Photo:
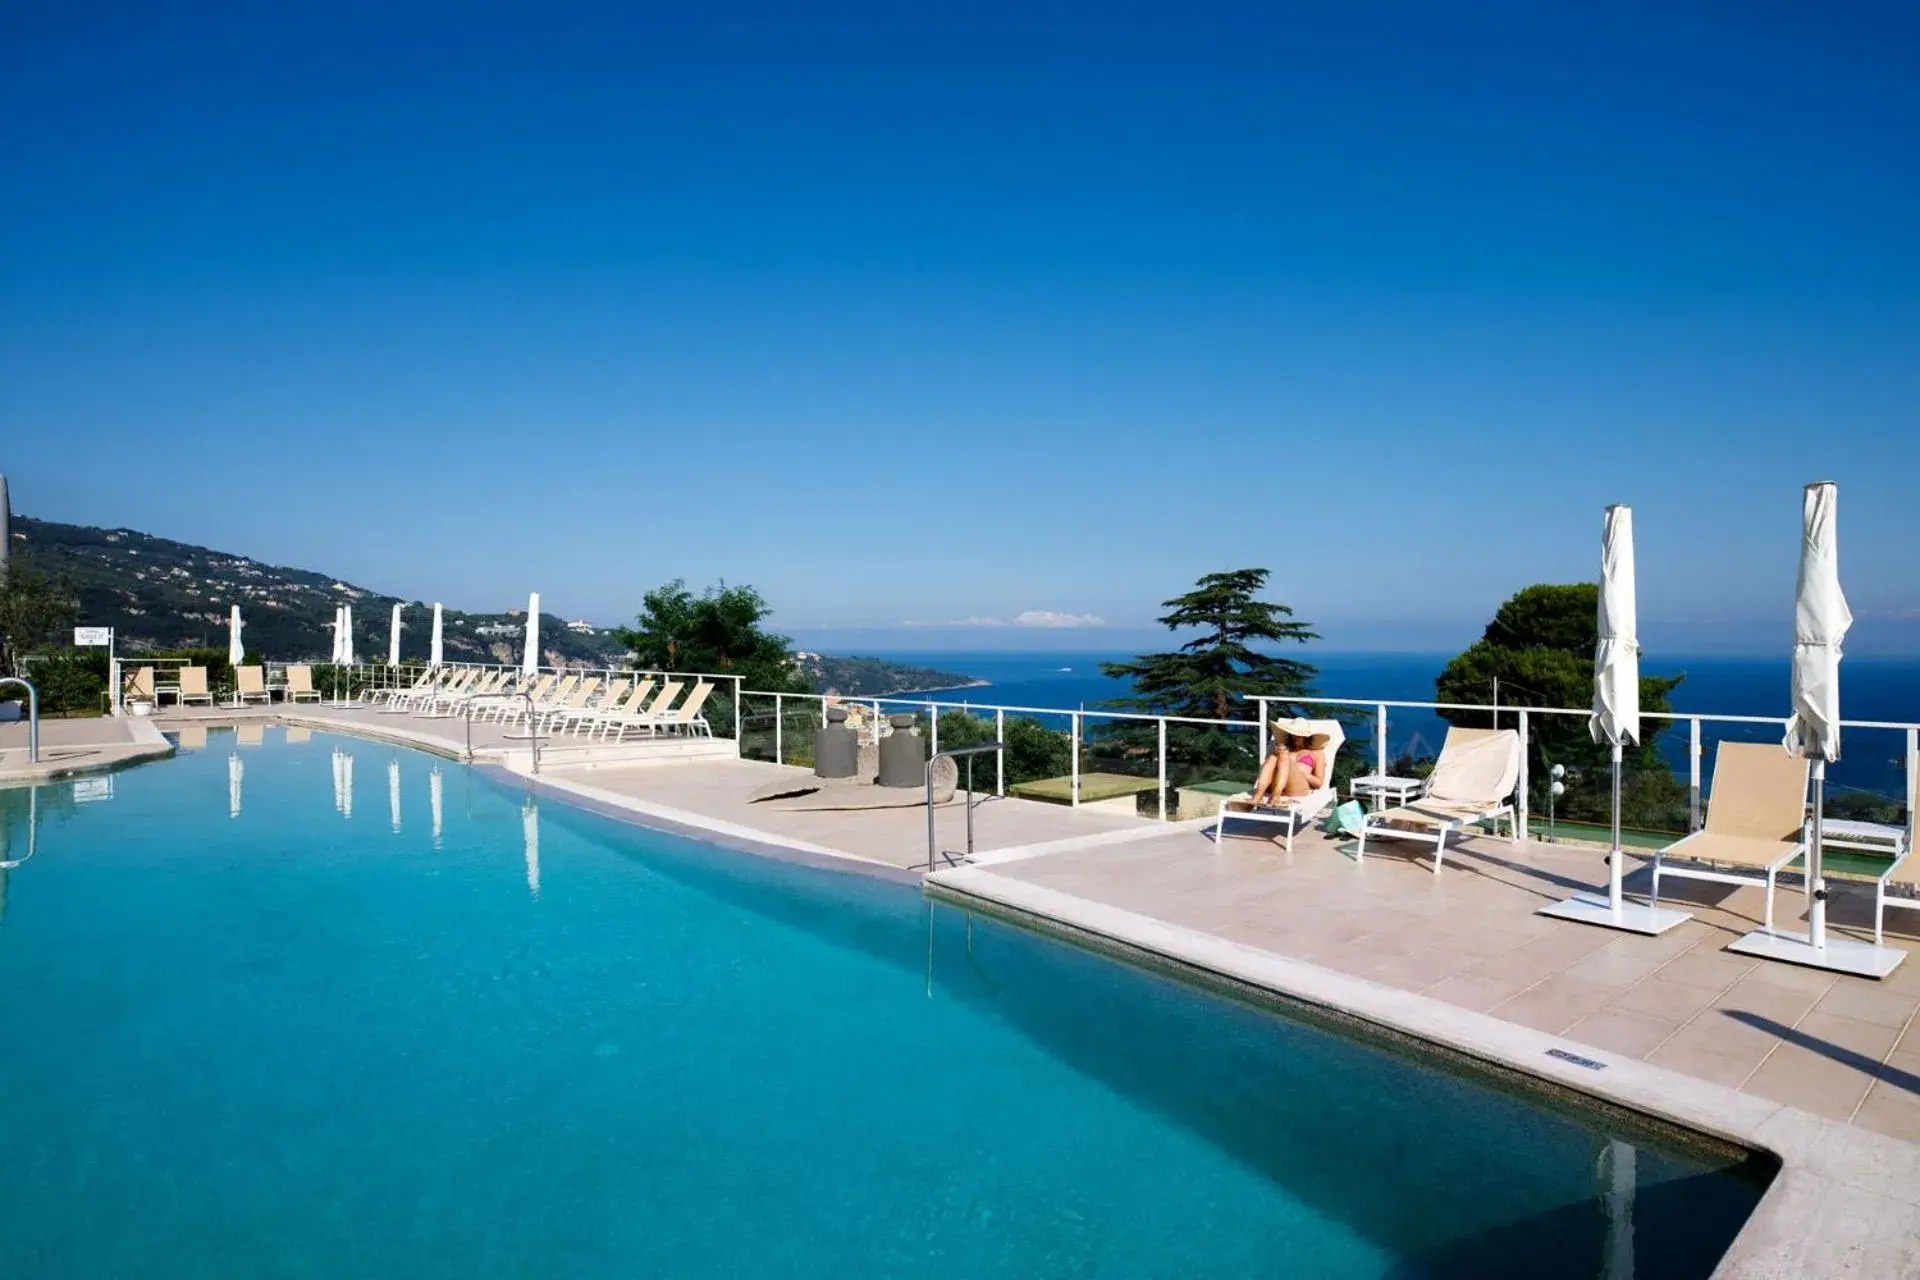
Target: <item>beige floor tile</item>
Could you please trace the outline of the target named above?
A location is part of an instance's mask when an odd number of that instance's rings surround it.
[[[1920,1079],[1909,1084],[1897,1083],[1882,1079],[1875,1082],[1855,1113],[1853,1121],[1857,1125],[1910,1142],[1920,1143],[1920,1091]]]
[[[1563,1033],[1576,1023],[1605,1007],[1617,993],[1614,988],[1585,981],[1562,974],[1548,978],[1491,1010],[1495,1017],[1556,1034]]]
[[[1710,1007],[1717,993],[1711,989],[1666,979],[1658,973],[1620,994],[1611,1002],[1611,1007],[1683,1024]]]
[[[1533,985],[1532,980],[1521,975],[1468,972],[1448,977],[1422,990],[1421,994],[1474,1012],[1487,1012]]]
[[[1565,1034],[1569,1039],[1636,1058],[1644,1058],[1677,1031],[1679,1023],[1608,1006],[1573,1025]]]
[[[1916,1000],[1907,993],[1883,989],[1868,980],[1842,978],[1835,982],[1815,1006],[1819,1013],[1846,1017],[1899,1029],[1904,1028],[1913,1017],[1916,1009]]]
[[[1658,971],[1658,977],[1662,980],[1721,990],[1728,987],[1752,970],[1759,961],[1727,952],[1696,947],[1674,959]]]
[[[1798,1042],[1810,1041],[1879,1063],[1887,1057],[1899,1034],[1899,1029],[1821,1012],[1817,1009],[1801,1019],[1793,1029],[1793,1035],[1786,1038]]]
[[[1762,970],[1754,970],[1713,999],[1713,1008],[1773,1024],[1780,1028],[1791,1027],[1811,1010],[1820,997],[1818,991],[1780,986],[1770,981]]]
[[[1719,1051],[1715,1048],[1696,1043],[1682,1042],[1678,1033],[1647,1056],[1646,1061],[1707,1082],[1738,1089],[1760,1062],[1765,1050],[1748,1055]]]
[[[1601,948],[1569,965],[1563,972],[1569,976],[1623,990],[1638,983],[1670,961],[1670,957],[1653,951],[1644,952],[1622,947],[1616,942]]]
[[[1392,958],[1361,974],[1367,979],[1409,991],[1419,992],[1439,981],[1463,972],[1479,962],[1479,957],[1434,946],[1416,955]]]
[[[1744,1091],[1842,1121],[1852,1116],[1873,1080],[1853,1066],[1797,1044],[1783,1042],[1742,1086]]]

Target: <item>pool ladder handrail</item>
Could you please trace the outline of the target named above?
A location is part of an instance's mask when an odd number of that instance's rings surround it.
[[[528,733],[524,735],[510,734],[505,735],[511,740],[528,740],[531,745],[531,773],[539,774],[539,758],[541,737],[535,727],[536,703],[528,690],[517,690],[512,692],[480,695],[467,699],[464,705],[465,735],[465,747],[464,762],[471,763],[474,757],[471,737],[472,717],[475,704],[485,701],[523,699],[527,703]]]
[[[29,721],[28,756],[28,764],[37,764],[39,759],[38,718],[37,690],[31,681],[21,677],[0,677],[0,688],[14,683],[23,687],[28,691]]]
[[[928,859],[924,870],[930,872],[935,869],[939,858],[945,857],[949,865],[955,865],[954,857],[938,849],[936,837],[933,770],[935,762],[944,758],[966,758],[966,847],[962,858],[970,862],[974,852],[973,808],[982,801],[976,799],[973,784],[973,757],[990,752],[1004,752],[1005,742],[996,740],[934,753],[926,763],[926,798],[928,845]]]

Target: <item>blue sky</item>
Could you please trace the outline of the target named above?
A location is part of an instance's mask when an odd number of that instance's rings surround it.
[[[500,607],[537,588],[558,612],[618,620],[664,578],[756,584],[788,628],[893,628],[1041,614],[1138,628],[1199,572],[1254,563],[1274,570],[1274,592],[1338,642],[1418,646],[1473,634],[1502,597],[1528,582],[1592,577],[1604,504],[1636,506],[1643,612],[1650,635],[1783,637],[1789,625],[1801,483],[1840,482],[1844,576],[1865,636],[1920,633],[1920,550],[1911,515],[1920,467],[1920,168],[1920,12],[1909,5],[1539,5],[1142,6],[956,5],[0,7],[0,461],[26,514],[140,528],[470,607]],[[903,644],[1015,643],[1052,627],[971,625],[900,629]]]

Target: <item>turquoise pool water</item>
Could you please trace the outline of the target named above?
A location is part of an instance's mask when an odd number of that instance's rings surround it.
[[[258,746],[222,730],[168,762],[38,793],[37,854],[5,875],[0,950],[0,1273],[25,1277],[930,1276],[1590,1276],[1628,1248],[1638,1277],[1706,1276],[1763,1189],[1754,1173],[1594,1125],[1035,936],[925,903],[914,886],[743,854],[631,826],[405,750],[269,727]],[[25,851],[25,792],[0,793],[10,858]]]

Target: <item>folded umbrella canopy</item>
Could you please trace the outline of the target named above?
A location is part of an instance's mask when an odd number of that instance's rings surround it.
[[[1647,934],[1659,934],[1689,919],[1689,913],[1626,901],[1624,894],[1624,863],[1621,838],[1622,745],[1630,741],[1638,745],[1640,734],[1639,644],[1637,638],[1637,592],[1632,512],[1625,504],[1607,507],[1603,525],[1601,573],[1598,594],[1593,706],[1590,728],[1595,741],[1611,745],[1611,832],[1608,895],[1579,894],[1541,910],[1543,914]]]
[[[396,668],[400,662],[400,653],[402,622],[402,606],[398,603],[394,603],[391,613],[388,665]]]
[[[538,593],[531,593],[529,599],[523,656],[521,668],[523,675],[530,677],[537,675],[540,665],[539,621],[540,598]]]
[[[442,605],[437,601],[433,608],[430,642],[429,667],[438,668],[443,664],[443,630]]]
[[[1795,628],[1790,690],[1792,712],[1786,723],[1785,749],[1811,761],[1811,804],[1805,867],[1809,899],[1807,932],[1758,929],[1731,944],[1728,950],[1868,977],[1885,977],[1906,957],[1904,952],[1827,933],[1823,860],[1824,790],[1826,766],[1839,758],[1841,742],[1840,671],[1843,641],[1853,621],[1839,579],[1837,549],[1837,485],[1822,482],[1807,485],[1803,493],[1802,534],[1795,603]]]
[[[236,604],[231,607],[229,623],[229,634],[228,662],[230,667],[238,668],[244,662],[244,650],[242,640],[242,629],[243,625],[239,606]]]

